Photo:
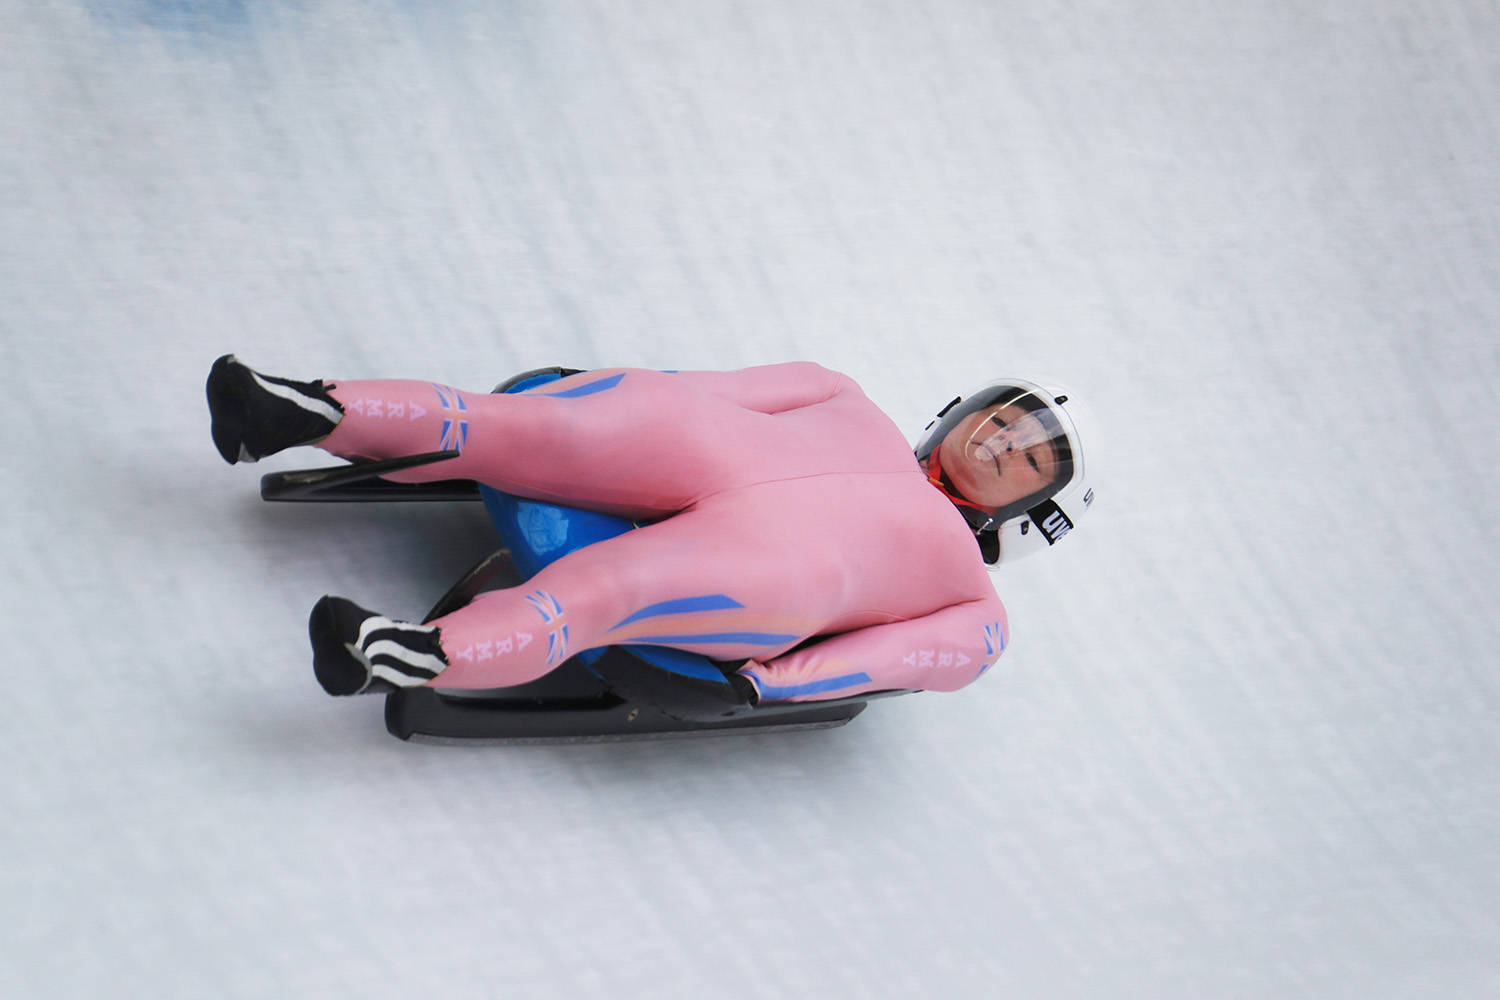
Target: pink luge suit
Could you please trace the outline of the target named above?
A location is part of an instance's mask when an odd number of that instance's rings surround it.
[[[794,363],[728,372],[589,371],[512,395],[474,394],[422,381],[345,381],[330,387],[346,414],[319,446],[343,458],[382,459],[451,447],[462,453],[450,461],[391,477],[407,482],[467,477],[516,495],[605,512],[651,523],[559,558],[520,587],[486,593],[436,622],[449,666],[431,686],[477,690],[535,680],[583,648],[638,644],[669,646],[723,660],[740,660],[763,700],[812,700],[892,689],[954,690],[976,679],[1008,644],[1007,618],[962,515],[928,480],[900,431],[851,379],[812,363]]]

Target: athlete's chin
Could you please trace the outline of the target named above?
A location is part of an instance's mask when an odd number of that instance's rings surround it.
[[[987,502],[980,484],[971,477],[967,476],[955,476],[951,478],[959,494],[972,503],[983,505]]]

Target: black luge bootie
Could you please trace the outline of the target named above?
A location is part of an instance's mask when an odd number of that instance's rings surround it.
[[[323,381],[301,382],[259,374],[228,354],[216,360],[207,379],[206,392],[211,415],[213,441],[226,463],[253,462],[291,446],[315,443],[328,435],[343,417],[343,407],[330,396]]]
[[[339,597],[325,596],[316,603],[309,618],[309,635],[313,647],[315,676],[326,691],[333,695],[391,692],[399,688],[419,686],[438,676],[449,665],[439,643],[439,628],[402,622],[386,618]]]

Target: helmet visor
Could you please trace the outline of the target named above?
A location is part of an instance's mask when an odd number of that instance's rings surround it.
[[[1037,386],[1008,382],[991,385],[954,405],[925,437],[917,454],[935,483],[960,505],[978,531],[981,519],[997,525],[1057,493],[1072,478],[1074,450],[1062,419]]]

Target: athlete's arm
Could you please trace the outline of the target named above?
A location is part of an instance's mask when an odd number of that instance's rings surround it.
[[[753,680],[762,701],[813,701],[892,689],[955,690],[973,681],[1000,657],[1008,642],[1009,634],[1005,609],[996,597],[948,607],[920,618],[868,627],[828,638],[766,662],[749,661],[739,672]]]

